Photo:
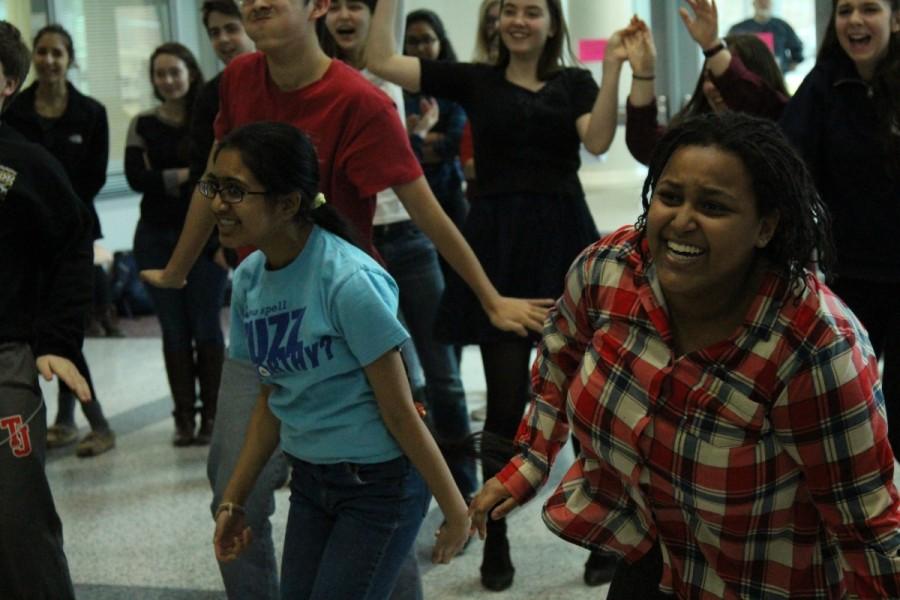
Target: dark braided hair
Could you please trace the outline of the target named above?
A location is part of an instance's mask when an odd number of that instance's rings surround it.
[[[642,190],[643,212],[634,227],[646,236],[647,215],[652,195],[669,161],[676,151],[685,146],[717,147],[738,156],[750,176],[759,214],[765,216],[777,211],[779,218],[775,233],[767,246],[759,251],[777,271],[792,282],[803,285],[803,270],[814,258],[818,260],[819,268],[827,275],[831,272],[834,255],[830,232],[830,217],[816,190],[815,184],[803,161],[797,154],[774,122],[741,113],[726,112],[719,114],[709,113],[691,118],[668,130],[657,145],[649,163],[649,172]]]
[[[317,208],[314,207],[314,200],[318,193],[320,180],[318,159],[314,146],[306,135],[295,127],[283,123],[262,121],[240,127],[227,134],[216,148],[213,157],[214,162],[224,149],[234,149],[239,152],[243,163],[267,191],[266,200],[275,203],[279,197],[299,192],[301,201],[300,208],[294,217],[296,222],[315,224],[355,245],[359,246],[356,235],[352,228],[337,212],[329,202]]]

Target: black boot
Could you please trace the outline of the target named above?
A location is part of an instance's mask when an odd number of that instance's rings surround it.
[[[618,564],[618,558],[615,554],[596,550],[592,550],[585,564],[583,579],[585,584],[592,587],[602,585],[611,582]]]
[[[206,343],[197,345],[197,376],[199,381],[201,405],[199,430],[194,440],[195,444],[206,445],[210,443],[216,411],[222,367],[224,359],[224,346],[216,343]]]
[[[495,520],[487,519],[487,534],[484,544],[483,562],[480,569],[482,586],[491,591],[502,591],[508,589],[512,584],[515,571],[510,558],[509,544],[506,535],[506,519]]]
[[[173,416],[175,421],[175,433],[173,439],[173,445],[180,447],[192,444],[194,439],[195,422],[194,415],[195,393],[195,383],[194,376],[195,370],[193,349],[170,351],[164,350],[164,361],[174,404]]]

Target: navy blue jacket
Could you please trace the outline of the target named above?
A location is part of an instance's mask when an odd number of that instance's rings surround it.
[[[900,174],[890,175],[869,86],[862,80],[849,60],[819,61],[785,108],[780,124],[788,137],[803,156],[815,179],[820,194],[832,213],[834,236],[837,253],[837,273],[842,276],[871,281],[900,282]]]

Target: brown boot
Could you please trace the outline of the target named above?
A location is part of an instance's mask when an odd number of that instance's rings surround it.
[[[193,443],[195,426],[194,407],[196,395],[194,373],[195,375],[194,354],[192,349],[181,349],[183,350],[170,351],[164,350],[164,361],[174,404],[173,416],[175,421],[175,433],[173,439],[173,446],[186,446]]]
[[[194,440],[196,444],[205,445],[210,443],[216,411],[222,367],[224,359],[224,346],[216,343],[204,343],[197,346],[197,373],[200,390],[201,407],[200,416],[200,428]]]

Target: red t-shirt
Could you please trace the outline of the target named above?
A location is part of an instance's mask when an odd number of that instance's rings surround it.
[[[258,52],[234,58],[223,73],[220,86],[220,107],[215,123],[215,138],[220,140],[233,129],[245,124],[261,121],[274,121],[292,124],[310,137],[318,153],[320,172],[320,187],[327,199],[355,227],[368,253],[377,256],[372,243],[372,225],[376,192],[413,181],[422,175],[422,170],[411,149],[405,129],[391,100],[355,70],[335,59],[321,79],[300,89],[286,92],[279,89],[270,78],[264,53]]]

